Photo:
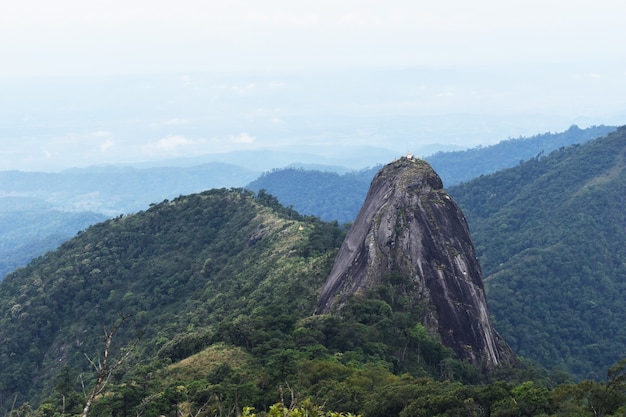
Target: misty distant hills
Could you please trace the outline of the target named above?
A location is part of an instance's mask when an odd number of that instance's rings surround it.
[[[364,200],[372,177],[379,167],[375,161],[387,162],[401,156],[381,148],[336,148],[332,155],[316,155],[313,149],[305,148],[279,152],[263,150],[207,155],[195,158],[172,159],[158,163],[136,164],[132,166],[100,166],[68,170],[56,173],[9,171],[0,171],[0,199],[8,197],[21,199],[7,200],[0,204],[0,214],[11,227],[0,226],[0,279],[9,271],[25,263],[30,258],[43,254],[88,225],[105,218],[144,210],[152,203],[213,188],[246,186],[255,191],[265,189],[287,206],[292,206],[300,213],[319,216],[323,220],[337,220],[341,223],[352,222]],[[496,145],[463,151],[441,152],[426,158],[440,174],[446,187],[517,164],[521,161],[573,143],[581,143],[616,129],[609,126],[596,126],[584,129],[573,126],[565,132],[537,135],[531,138],[510,139]],[[32,218],[48,220],[35,232],[30,231],[37,224]],[[435,148],[424,147],[421,151],[426,153]],[[19,208],[11,210],[9,204],[18,204]],[[418,155],[421,150],[411,150]]]
[[[337,220],[341,223],[353,222],[366,196],[371,180],[381,166],[377,167],[341,174],[334,172],[327,172],[290,168],[272,171],[264,174],[254,181],[247,185],[247,188],[256,192],[263,189],[276,196],[282,204],[294,207],[298,212],[317,216],[326,221]]]
[[[212,188],[235,187],[245,184],[258,176],[259,172],[235,165],[217,162],[189,167],[154,167],[141,169],[125,166],[100,166],[68,170],[57,173],[6,171],[0,172],[0,195],[40,198],[58,209],[70,211],[93,211],[112,216],[144,209],[151,203]]]
[[[17,267],[26,265],[29,260],[57,247],[61,243],[90,225],[120,214],[126,214],[146,209],[151,203],[213,188],[242,186],[258,176],[258,172],[234,165],[215,162],[192,167],[155,167],[143,169],[115,166],[106,166],[69,170],[57,173],[9,171],[0,172],[0,279]]]
[[[522,162],[542,154],[548,154],[554,150],[574,144],[583,143],[607,134],[616,130],[616,126],[592,126],[582,130],[577,125],[572,125],[567,131],[556,133],[546,133],[527,138],[508,139],[491,146],[474,148],[463,151],[453,152],[439,152],[425,158],[440,175],[446,186],[450,186],[465,182],[477,177],[495,172],[499,170],[512,167]]]
[[[337,220],[341,223],[350,222],[354,220],[365,197],[371,180],[379,167],[374,167],[355,172],[341,174],[289,168],[266,173],[248,185],[249,189],[256,191],[263,189],[274,195],[285,205],[292,206],[301,213],[318,216],[325,221]],[[617,127],[609,126],[595,126],[583,129],[572,125],[567,131],[559,133],[546,133],[528,138],[509,139],[492,146],[475,148],[466,151],[440,152],[424,158],[438,173],[447,187],[484,175],[515,166],[521,162],[569,145],[583,143],[614,131]]]
[[[359,146],[361,147],[336,145],[330,152],[327,148],[319,149],[313,147],[301,146],[295,149],[288,147],[280,150],[270,149],[262,149],[242,151],[208,154],[195,157],[168,159],[157,163],[149,162],[131,165],[140,168],[167,167],[185,167],[192,168],[199,165],[220,163],[244,167],[258,173],[297,166],[312,169],[342,173],[380,165],[399,156],[397,152],[381,147]],[[445,147],[440,145],[436,149],[441,149]],[[424,149],[434,149],[430,146]]]
[[[69,238],[75,235],[77,231],[82,230],[93,224],[103,221],[109,217],[102,214],[87,211],[81,212],[70,212],[58,210],[43,200],[34,198],[4,197],[0,199],[0,280],[7,274],[18,267],[26,265],[32,259],[54,249]]]

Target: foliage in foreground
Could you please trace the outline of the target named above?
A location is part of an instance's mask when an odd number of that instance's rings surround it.
[[[298,372],[285,376],[285,382],[278,385],[274,396],[259,403],[264,377],[262,372],[249,379],[243,378],[234,369],[222,364],[209,373],[206,379],[189,381],[161,379],[168,367],[157,369],[140,369],[131,377],[127,376],[100,397],[89,416],[144,416],[148,417],[169,416],[246,416],[250,417],[301,416],[334,417],[360,415],[367,417],[452,416],[490,416],[509,417],[528,416],[581,417],[624,416],[626,412],[626,359],[609,369],[606,382],[584,381],[551,386],[549,379],[525,380],[521,382],[487,381],[481,384],[466,384],[448,379],[418,378],[406,374],[398,376],[372,365],[344,365],[331,358],[321,360],[299,359],[294,365]],[[48,417],[80,415],[81,403],[79,393],[63,391],[66,387],[60,382],[56,393],[34,410],[25,404],[9,413],[10,417]],[[295,382],[300,378],[309,378],[305,385],[300,381],[299,390],[287,382]]]
[[[408,309],[389,284],[352,302],[338,315],[310,315],[344,233],[336,223],[325,223],[280,206],[271,195],[240,190],[217,190],[164,202],[134,216],[120,217],[96,226],[7,279],[0,288],[3,343],[0,347],[2,405],[8,416],[80,416],[95,380],[88,364],[99,350],[102,326],[115,321],[117,315],[132,316],[143,337],[130,356],[126,356],[136,332],[121,328],[111,346],[114,356],[129,358],[106,377],[106,387],[94,399],[89,416],[222,416],[276,413],[349,413],[369,416],[597,416],[624,415],[626,360],[610,369],[605,382],[587,381],[571,384],[562,373],[543,374],[532,366],[501,370],[489,376],[456,359],[421,325],[424,312],[419,307]]]

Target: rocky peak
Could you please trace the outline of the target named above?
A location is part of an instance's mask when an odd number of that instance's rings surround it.
[[[399,159],[383,167],[374,178],[365,201],[339,252],[321,295],[317,312],[326,313],[340,309],[354,297],[358,297],[388,282],[390,276],[402,277],[404,296],[414,305],[426,306],[423,324],[459,357],[487,368],[514,361],[509,348],[493,328],[489,318],[480,269],[464,215],[456,204],[443,189],[442,180],[425,161],[408,156]]]

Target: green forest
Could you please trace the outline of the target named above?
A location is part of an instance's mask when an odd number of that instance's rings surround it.
[[[478,179],[448,190],[466,214],[483,271],[491,313],[495,316],[496,326],[518,355],[533,358],[544,366],[563,369],[579,378],[598,378],[598,370],[626,356],[626,331],[623,325],[626,315],[624,296],[626,289],[626,214],[623,191],[626,187],[626,129],[620,128],[617,132],[584,145],[562,148],[544,157],[536,158],[511,169]]]
[[[626,127],[585,145],[566,147],[500,172],[449,189],[466,214],[483,270],[489,305],[496,326],[518,356],[517,365],[487,372],[459,360],[423,324],[425,311],[407,308],[397,287],[402,277],[389,276],[389,282],[355,297],[339,312],[315,315],[318,298],[349,225],[301,214],[264,190],[216,189],[163,201],[133,215],[122,215],[92,226],[59,247],[7,276],[0,284],[0,413],[5,416],[344,416],[622,416],[626,414],[626,361],[623,307],[626,221],[623,197],[626,154]]]
[[[290,206],[301,213],[313,214],[323,220],[329,221],[336,220],[342,223],[349,223],[354,220],[365,198],[373,177],[381,167],[377,167],[341,174],[331,172],[315,171],[293,168],[274,170],[264,174],[245,187],[256,192],[263,189],[278,197],[282,205]]]
[[[616,126],[592,126],[582,129],[573,124],[568,130],[556,133],[549,132],[528,137],[510,138],[489,146],[480,146],[463,151],[449,152],[439,152],[425,158],[440,175],[446,186],[451,187],[471,180],[478,177],[516,166],[523,161],[527,161],[542,155],[546,155],[561,148],[577,144],[582,144],[615,131]]]
[[[321,289],[346,230],[335,222],[324,222],[280,205],[276,198],[262,190],[257,194],[241,189],[218,189],[155,204],[146,211],[96,224],[52,252],[7,277],[0,285],[0,338],[0,404],[4,415],[13,416],[138,416],[232,416],[239,415],[344,416],[444,416],[623,415],[626,405],[626,360],[607,368],[600,379],[573,382],[565,372],[549,372],[522,359],[517,367],[501,368],[489,374],[460,361],[420,324],[420,311],[405,311],[391,288],[356,299],[338,315],[312,315]],[[95,400],[84,410],[91,396]]]
[[[604,136],[578,145],[560,147],[551,152],[537,153],[529,160],[499,171],[446,189],[461,206],[467,218],[481,263],[491,313],[496,327],[519,355],[549,368],[568,372],[577,380],[602,377],[604,369],[626,355],[626,335],[622,323],[626,321],[623,296],[626,267],[624,249],[626,245],[624,198],[624,146],[626,139],[624,128]],[[332,193],[319,194],[297,193],[301,186],[313,188],[317,176],[316,172],[281,173],[266,174],[264,185],[282,201],[293,202],[295,208],[311,207],[307,213],[318,214],[333,204]],[[483,150],[498,154],[516,146],[537,150],[542,143],[549,140],[564,141],[590,132],[573,127],[566,132],[525,139],[517,139]],[[342,176],[323,176],[325,185],[333,180],[334,189],[343,189]],[[472,155],[479,159],[480,152],[467,152],[468,159]],[[453,152],[449,156],[460,157],[464,152]],[[315,211],[316,195],[320,207]],[[288,188],[292,194],[283,194]]]
[[[0,197],[0,281],[9,273],[13,271],[18,267],[26,265],[32,259],[54,248],[75,235],[77,230],[82,230],[95,223],[103,221],[108,217],[101,214],[90,212],[74,212],[57,210],[51,205],[40,199],[23,197]]]

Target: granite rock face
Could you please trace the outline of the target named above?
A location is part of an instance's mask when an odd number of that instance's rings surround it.
[[[339,310],[354,297],[363,296],[380,285],[390,283],[389,276],[401,277],[403,293],[410,303],[427,306],[423,324],[433,334],[437,334],[444,345],[452,349],[458,357],[487,369],[515,362],[511,350],[493,328],[489,318],[480,268],[463,213],[443,189],[442,180],[426,162],[407,156],[393,162],[382,168],[373,179],[366,199],[342,246],[320,297],[318,313],[326,313]]]

